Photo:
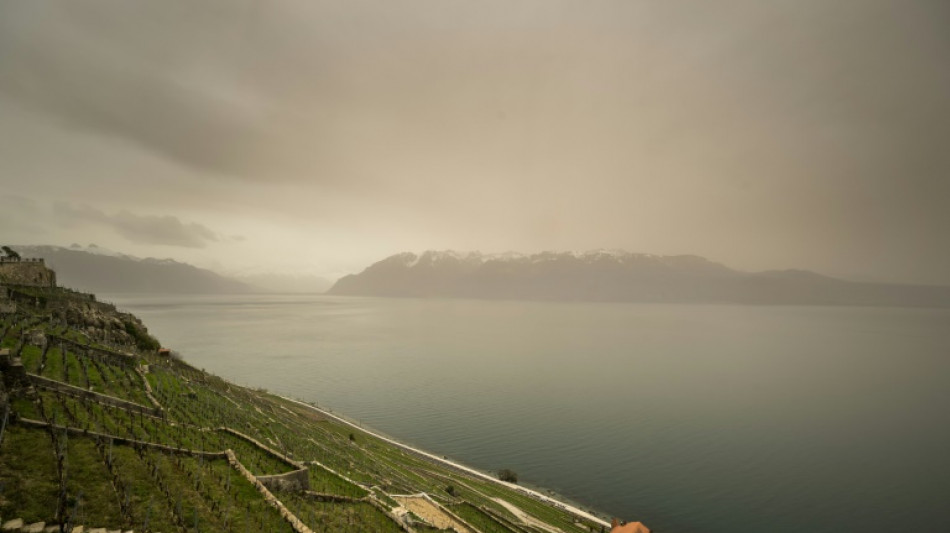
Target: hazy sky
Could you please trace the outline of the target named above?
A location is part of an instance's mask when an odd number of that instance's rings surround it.
[[[490,252],[616,248],[660,254],[695,253],[740,269],[805,268],[850,278],[950,284],[950,2],[858,0],[721,1],[379,0],[84,1],[0,0],[0,242],[48,244],[92,243],[141,256],[171,257],[224,271],[272,270],[340,276],[396,252],[446,248]]]

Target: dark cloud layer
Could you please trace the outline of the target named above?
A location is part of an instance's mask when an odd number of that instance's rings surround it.
[[[861,1],[853,2],[800,2],[764,7],[756,2],[728,2],[711,10],[695,4],[660,8],[633,2],[606,2],[598,7],[567,4],[526,2],[514,8],[508,3],[448,7],[436,2],[412,2],[394,7],[374,2],[335,3],[135,2],[108,1],[5,3],[0,44],[8,53],[0,65],[0,91],[78,125],[135,142],[188,165],[224,175],[327,180],[341,172],[340,150],[348,157],[370,148],[381,160],[414,166],[421,149],[450,165],[490,164],[488,171],[529,171],[520,159],[536,159],[554,149],[568,152],[583,166],[603,148],[642,151],[686,149],[691,157],[719,147],[728,158],[737,150],[729,140],[794,152],[821,144],[853,157],[856,147],[847,145],[859,127],[868,152],[884,149],[912,164],[939,156],[939,137],[947,133],[949,73],[939,65],[947,58],[946,3]],[[367,179],[369,172],[352,172],[346,178]]]
[[[87,128],[131,141],[189,165],[216,172],[239,173],[246,171],[242,160],[254,146],[265,140],[252,106],[229,100],[215,86],[204,86],[183,76],[190,54],[204,47],[196,24],[209,18],[188,16],[207,12],[203,8],[189,14],[178,7],[138,2],[128,3],[95,2],[85,5],[42,2],[28,5],[5,4],[1,40],[4,49],[18,52],[7,56],[0,67],[0,90],[17,100],[59,116],[79,128]],[[177,36],[149,34],[148,26],[156,27],[161,21],[175,25],[182,34]]]
[[[356,0],[296,2],[74,0],[0,3],[0,110],[16,108],[51,121],[27,143],[14,120],[0,121],[0,142],[29,144],[20,151],[0,145],[0,171],[19,180],[7,189],[34,198],[58,188],[30,184],[64,184],[81,174],[85,187],[71,183],[61,200],[115,212],[162,213],[214,227],[242,216],[246,226],[273,228],[272,246],[309,246],[288,239],[319,232],[355,264],[404,249],[459,248],[493,251],[613,247],[645,252],[702,254],[744,269],[806,267],[837,275],[950,284],[950,248],[941,245],[950,229],[950,179],[950,96],[950,4],[942,1],[840,0],[686,2],[521,0],[473,2]],[[186,229],[190,245],[214,242]],[[247,251],[263,239],[247,234]]]
[[[168,215],[161,216],[137,215],[127,211],[123,211],[110,215],[86,205],[78,206],[61,203],[55,206],[54,211],[62,224],[71,226],[75,224],[94,224],[109,228],[130,242],[138,244],[172,246],[191,248],[201,248],[212,242],[219,241],[218,234],[198,223],[184,223],[176,217]]]

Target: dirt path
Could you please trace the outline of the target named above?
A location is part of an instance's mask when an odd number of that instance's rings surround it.
[[[535,518],[509,502],[501,498],[495,497],[493,500],[501,505],[517,517],[522,523],[554,533],[563,533],[563,531],[542,521]]]
[[[428,499],[422,496],[393,496],[391,497],[409,510],[436,527],[442,529],[446,529],[453,528],[460,533],[473,533],[473,531],[443,511]]]

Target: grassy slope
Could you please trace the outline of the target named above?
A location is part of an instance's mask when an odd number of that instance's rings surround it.
[[[364,499],[371,492],[381,504],[376,507],[367,502],[318,502],[299,493],[280,492],[275,495],[314,531],[396,531],[400,528],[377,507],[389,508],[394,502],[385,495],[424,492],[486,532],[532,531],[503,521],[516,519],[492,498],[502,498],[563,531],[600,531],[600,525],[578,522],[570,514],[505,487],[437,464],[267,392],[237,386],[183,363],[123,346],[119,350],[135,353],[135,363],[150,367],[146,379],[166,413],[164,420],[48,390],[31,395],[9,390],[11,410],[21,416],[136,440],[205,451],[233,450],[243,465],[255,475],[276,474],[295,469],[288,462],[236,436],[218,429],[225,426],[241,432],[293,460],[307,463],[317,461],[326,468],[310,465],[311,489],[317,492]],[[292,530],[262,496],[222,459],[203,459],[113,443],[107,439],[57,433],[11,423],[0,444],[0,518],[22,517],[27,521],[56,521],[59,483],[55,450],[65,442],[67,473],[65,514],[89,525],[168,531],[192,531],[196,520],[201,531]],[[143,381],[133,367],[114,364],[78,349],[54,344],[47,350],[27,345],[19,349],[26,371],[149,406]],[[76,296],[69,292],[53,290],[42,293],[48,305],[36,307],[19,304],[18,315],[0,322],[3,346],[17,350],[27,331],[38,329],[84,340],[84,335],[65,324],[49,325],[56,305]],[[444,490],[453,485],[454,497]]]

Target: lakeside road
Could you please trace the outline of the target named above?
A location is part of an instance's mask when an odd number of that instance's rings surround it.
[[[503,481],[485,473],[472,468],[400,442],[381,434],[366,429],[342,417],[328,411],[304,402],[283,396],[277,395],[286,400],[313,410],[323,415],[334,419],[353,428],[393,445],[451,467],[490,481],[557,507],[561,509],[609,528],[611,523],[603,519],[568,503],[556,499],[534,490],[523,487],[516,484]]]

